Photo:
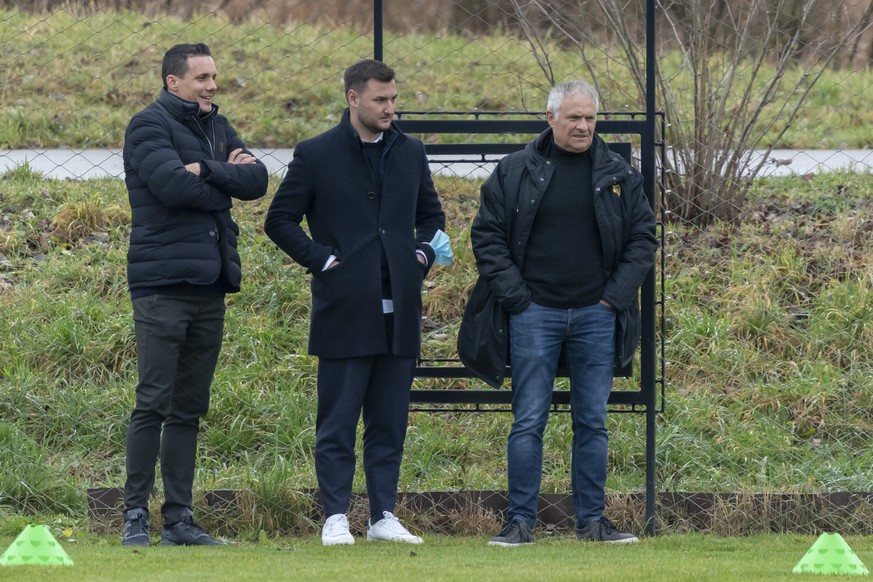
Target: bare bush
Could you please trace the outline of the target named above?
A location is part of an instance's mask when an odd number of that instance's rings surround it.
[[[873,22],[871,22],[871,0],[846,0],[846,6],[844,27],[849,30],[857,27],[860,31],[854,41],[849,43],[848,47],[843,56],[842,63],[843,68],[851,68],[856,71],[860,71],[870,67],[873,60]]]
[[[704,225],[715,220],[735,221],[751,184],[796,117],[817,80],[851,46],[859,46],[863,31],[868,30],[873,3],[868,2],[863,15],[847,14],[849,0],[839,3],[835,21],[849,23],[839,38],[817,35],[825,5],[834,6],[819,0],[747,0],[729,3],[723,0],[655,0],[660,26],[658,30],[659,59],[680,60],[675,66],[655,66],[658,107],[664,110],[669,125],[668,154],[665,160],[667,216]],[[640,17],[622,0],[512,0],[533,50],[549,83],[556,82],[548,49],[551,38],[578,48],[589,75],[602,94],[602,109],[610,110],[611,104],[644,109],[647,73],[644,37],[639,29]],[[624,69],[633,82],[630,87],[614,83],[615,70]]]

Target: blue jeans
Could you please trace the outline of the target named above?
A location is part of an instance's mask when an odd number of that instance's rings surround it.
[[[550,410],[553,387],[560,354],[564,348],[570,379],[572,428],[573,432],[571,477],[577,528],[601,518],[604,510],[608,439],[606,424],[608,399],[613,381],[616,314],[612,309],[599,304],[582,308],[549,308],[532,303],[523,312],[510,317],[513,401],[512,408],[514,419],[508,441],[508,521],[521,518],[531,527],[535,527],[542,474],[543,436]]]

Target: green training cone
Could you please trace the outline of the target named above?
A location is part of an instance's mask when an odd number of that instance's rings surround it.
[[[793,568],[792,573],[846,574],[869,575],[869,571],[841,536],[837,533],[826,533],[821,535],[804,556]]]
[[[43,525],[28,525],[12,543],[0,557],[0,566],[31,565],[73,565],[74,563],[53,536],[47,527]]]

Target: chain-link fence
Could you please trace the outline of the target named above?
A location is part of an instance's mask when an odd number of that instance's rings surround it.
[[[162,52],[177,42],[207,42],[216,57],[220,107],[274,176],[271,195],[298,142],[334,126],[345,105],[340,75],[351,62],[377,53],[398,71],[400,116],[477,117],[543,110],[551,84],[575,77],[595,82],[601,94],[601,111],[646,112],[647,66],[646,2],[606,0],[392,0],[66,1],[0,2],[0,304],[8,315],[0,325],[0,457],[7,476],[0,476],[0,511],[84,515],[86,499],[95,528],[118,526],[118,490],[124,479],[124,436],[135,380],[135,352],[124,261],[129,222],[120,153],[126,122],[157,95]],[[873,207],[871,85],[871,2],[867,0],[658,0],[655,4],[656,106],[667,127],[659,132],[657,207],[663,244],[658,257],[658,338],[666,340],[666,401],[659,401],[655,480],[660,531],[812,531],[841,523],[840,531],[870,532],[870,502],[863,492],[873,491],[873,375],[870,370]],[[265,239],[261,228],[270,197],[236,207],[245,278],[243,292],[229,299],[227,332],[209,415],[202,425],[197,480],[198,516],[220,532],[314,533],[318,523],[313,462],[315,361],[305,355],[309,297],[305,274]],[[412,414],[401,479],[401,515],[422,531],[477,534],[497,530],[505,503],[505,443],[510,415],[448,411]],[[423,357],[454,358],[458,322],[476,275],[468,226],[478,206],[478,188],[494,161],[433,158],[456,257],[453,267],[435,270],[426,281]],[[609,515],[636,531],[643,531],[646,427],[642,415],[610,415]],[[558,413],[547,428],[541,518],[546,531],[570,526],[568,418]],[[429,134],[418,134],[427,144],[523,142],[533,135]],[[418,381],[415,387],[482,388],[469,379]],[[639,389],[638,365],[635,377],[616,379],[616,391]],[[365,502],[357,497],[351,512],[353,527],[364,522]],[[639,134],[611,135],[641,153]],[[357,474],[354,491],[363,492],[363,474]]]

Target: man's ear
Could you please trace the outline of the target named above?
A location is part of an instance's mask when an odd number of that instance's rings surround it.
[[[178,80],[175,75],[169,74],[166,78],[166,84],[169,91],[174,92],[177,90],[177,84]]]
[[[350,89],[347,93],[347,100],[350,107],[357,107],[359,102],[359,96],[354,89]]]
[[[552,127],[556,126],[555,125],[556,119],[557,119],[553,112],[547,109],[546,113],[546,117],[548,124]]]

